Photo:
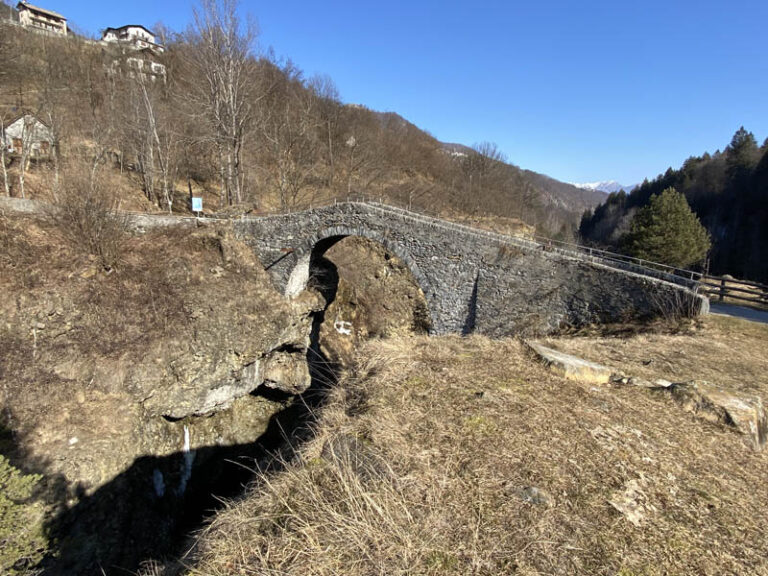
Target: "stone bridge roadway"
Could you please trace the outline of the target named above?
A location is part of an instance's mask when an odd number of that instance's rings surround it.
[[[290,214],[244,218],[232,221],[236,235],[254,249],[280,289],[289,297],[297,295],[305,288],[316,263],[331,246],[347,236],[362,236],[378,242],[407,265],[425,295],[431,317],[433,334],[476,332],[493,335],[548,333],[562,327],[645,318],[677,311],[695,315],[708,310],[708,299],[698,295],[680,278],[632,267],[628,264],[605,261],[582,253],[549,248],[533,241],[487,232],[385,205],[362,202],[345,202],[334,205]]]

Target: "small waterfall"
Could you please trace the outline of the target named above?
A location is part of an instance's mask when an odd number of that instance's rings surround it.
[[[177,495],[181,496],[185,493],[189,479],[191,478],[192,468],[195,458],[195,451],[190,449],[190,434],[188,426],[184,424],[183,431],[184,435],[183,446],[184,459],[183,460],[181,475],[177,491]]]

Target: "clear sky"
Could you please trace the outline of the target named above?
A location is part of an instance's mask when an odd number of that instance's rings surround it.
[[[760,144],[768,135],[768,0],[677,0],[549,2],[545,0],[507,1],[339,1],[241,0],[243,13],[251,13],[259,23],[262,47],[272,47],[279,57],[289,58],[308,75],[326,74],[334,80],[344,101],[398,113],[443,141],[471,144],[482,141],[494,141],[512,163],[567,181],[617,180],[628,185],[680,165],[687,156],[724,148],[741,124],[754,133]],[[81,29],[94,34],[102,28],[131,22],[151,26],[160,20],[171,29],[182,30],[191,18],[191,3],[186,0],[104,2],[63,0],[34,0],[38,4],[63,13]]]

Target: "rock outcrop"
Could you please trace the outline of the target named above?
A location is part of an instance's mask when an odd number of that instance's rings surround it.
[[[613,373],[612,369],[542,345],[535,342],[529,341],[525,343],[533,353],[555,373],[567,379],[592,384],[606,384],[610,382]]]
[[[703,381],[691,381],[680,383],[674,383],[668,388],[671,392],[674,399],[686,410],[703,419],[733,427],[740,433],[746,436],[754,449],[759,450],[763,448],[768,437],[768,420],[761,397],[740,395]]]
[[[747,438],[750,446],[757,450],[762,450],[768,439],[768,419],[762,399],[757,396],[740,394],[704,381],[672,382],[665,379],[650,380],[626,375],[619,371],[540,344],[532,341],[525,341],[527,348],[555,373],[567,379],[589,384],[602,384],[627,385],[668,392],[684,409],[707,421],[729,426]]]
[[[123,263],[111,274],[100,269],[95,261],[61,243],[56,230],[44,222],[16,220],[0,227],[0,244],[8,248],[0,257],[0,334],[3,426],[10,430],[16,443],[13,456],[26,471],[39,473],[55,506],[50,513],[68,519],[54,525],[66,542],[69,557],[58,573],[97,573],[87,558],[129,567],[129,552],[116,545],[121,538],[152,545],[176,531],[173,509],[183,509],[199,471],[211,482],[210,462],[221,474],[220,458],[228,458],[227,446],[240,447],[231,457],[255,453],[252,446],[295,395],[307,390],[311,382],[307,359],[313,316],[326,306],[320,294],[310,290],[289,301],[279,294],[251,249],[234,238],[226,227],[205,227],[192,231],[159,230],[128,239]]]

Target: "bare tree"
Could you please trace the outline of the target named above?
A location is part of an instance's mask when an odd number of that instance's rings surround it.
[[[176,151],[179,138],[172,126],[172,120],[169,116],[169,103],[166,97],[164,85],[154,76],[140,71],[129,78],[123,84],[123,92],[127,95],[126,116],[123,122],[128,146],[136,160],[136,166],[143,190],[148,200],[160,207],[165,206],[171,213],[173,203],[176,168]]]
[[[154,149],[153,157],[157,157],[157,167],[160,177],[164,202],[170,214],[172,211],[175,174],[174,158],[178,140],[167,121],[163,122],[159,115],[162,107],[158,106],[155,95],[149,88],[145,77],[140,74],[138,85],[144,107],[146,132],[148,136],[150,150]]]
[[[29,165],[32,152],[33,143],[39,131],[37,119],[33,116],[25,114],[21,120],[21,126],[19,160],[18,173],[19,191],[21,198],[25,198],[25,187],[26,175]]]
[[[327,187],[332,188],[334,184],[336,151],[335,144],[339,137],[339,125],[341,104],[338,90],[332,79],[327,75],[313,77],[309,83],[309,87],[317,96],[320,116],[322,120],[324,132],[323,139],[326,150],[327,174]]]
[[[201,4],[194,12],[194,25],[187,34],[189,49],[185,51],[192,78],[191,82],[187,83],[189,100],[198,121],[207,126],[210,138],[215,145],[219,158],[222,204],[231,204],[243,201],[245,193],[244,186],[245,176],[242,158],[244,146],[249,136],[253,114],[253,75],[256,63],[252,55],[257,37],[257,28],[251,20],[242,23],[237,12],[238,5],[237,0],[202,0]]]
[[[6,120],[4,114],[0,113],[0,166],[2,169],[4,191],[6,196],[10,196],[10,184],[6,164],[7,146],[6,141],[5,128]]]
[[[317,165],[317,152],[320,147],[317,136],[323,121],[320,117],[319,100],[315,92],[304,85],[300,73],[289,63],[282,68],[273,71],[279,80],[274,83],[268,98],[262,101],[267,104],[261,108],[265,111],[261,119],[262,136],[265,146],[266,160],[269,167],[267,172],[279,198],[283,210],[297,206],[316,173]]]

